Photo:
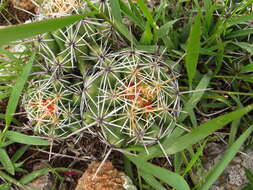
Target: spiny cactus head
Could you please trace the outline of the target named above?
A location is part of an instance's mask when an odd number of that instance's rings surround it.
[[[73,101],[73,97],[76,93],[62,86],[58,86],[53,84],[48,81],[32,81],[29,85],[26,92],[23,97],[23,106],[26,112],[27,116],[29,120],[29,125],[34,132],[41,135],[60,137],[66,135],[74,128],[79,128],[81,124],[81,120],[79,112],[79,106]]]
[[[170,67],[163,61],[161,57],[139,51],[122,51],[114,54],[108,53],[104,59],[98,61],[94,68],[93,77],[96,82],[91,84],[86,92],[86,110],[84,119],[93,118],[88,125],[93,124],[93,130],[96,131],[101,138],[114,145],[121,146],[124,144],[141,144],[146,145],[155,143],[158,139],[162,138],[172,130],[175,119],[180,109],[178,98],[178,89],[176,77],[176,73],[172,71]],[[88,93],[96,89],[97,96]]]

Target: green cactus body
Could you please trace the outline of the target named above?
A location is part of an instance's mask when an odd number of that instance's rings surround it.
[[[94,119],[87,124],[94,122],[100,126],[99,132],[97,127],[95,130],[99,135],[103,134],[103,139],[107,139],[108,143],[119,146],[123,146],[124,141],[124,145],[133,144],[137,144],[147,145],[155,143],[158,139],[162,138],[171,131],[177,114],[178,102],[177,88],[176,73],[167,74],[168,66],[158,57],[154,55],[149,55],[144,52],[134,51],[123,51],[112,54],[107,54],[105,59],[99,60],[93,68],[94,72],[91,75],[94,79],[93,91],[87,94],[86,101],[87,105],[85,113],[85,117]],[[101,118],[101,111],[103,116]]]
[[[73,105],[73,101],[70,98],[73,92],[67,89],[46,82],[45,81],[41,82],[35,81],[37,82],[31,82],[26,93],[23,98],[23,104],[28,116],[29,122],[30,127],[36,132],[34,133],[42,134],[48,136],[54,135],[55,136],[63,136],[67,132],[66,128],[71,128],[72,125],[81,124],[78,114],[78,105]]]

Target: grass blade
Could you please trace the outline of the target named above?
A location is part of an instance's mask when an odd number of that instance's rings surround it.
[[[116,21],[121,24],[123,23],[121,14],[119,0],[110,0],[111,7],[112,11],[112,15],[115,21]]]
[[[138,168],[147,174],[152,175],[160,180],[165,183],[169,185],[178,190],[190,190],[190,189],[184,178],[179,175],[175,173],[165,169],[146,162],[139,158],[131,156],[127,156]]]
[[[249,72],[253,72],[253,63],[249,63],[251,64],[246,65],[241,68],[241,72],[245,73]]]
[[[137,0],[137,3],[139,7],[143,13],[146,18],[147,18],[148,22],[152,24],[152,26],[155,26],[156,25],[152,15],[150,11],[147,6],[143,0]]]
[[[4,172],[0,170],[0,174],[1,178],[5,179],[7,181],[16,185],[22,189],[23,190],[28,190],[28,188],[27,188],[23,185],[20,183],[15,179],[8,175]]]
[[[140,40],[140,44],[143,45],[150,45],[152,43],[153,37],[153,36],[150,25],[148,24],[150,23],[146,23],[145,31],[144,31]]]
[[[167,35],[169,33],[170,29],[172,29],[173,24],[174,24],[180,19],[177,19],[170,21],[165,24],[159,28],[158,33],[158,38],[160,38]]]
[[[9,184],[2,184],[1,186],[0,184],[0,189],[3,190],[10,190],[11,189],[11,185]]]
[[[19,25],[17,26],[13,26],[2,29],[0,29],[0,36],[2,36],[0,39],[0,46],[7,44],[12,41],[19,40],[34,36],[42,33],[49,32],[62,28],[65,26],[69,25],[86,17],[92,15],[96,14],[96,12],[91,12],[91,13],[73,16],[68,16],[68,17],[52,19],[43,21],[26,24]]]
[[[203,139],[217,130],[221,128],[232,121],[237,119],[248,113],[249,111],[253,110],[253,104],[251,104],[251,105],[226,114],[213,119],[206,122],[200,125],[189,133],[185,135],[177,137],[165,139],[165,141],[161,142],[161,143],[167,154],[174,154],[183,150],[189,146],[199,142],[199,141]],[[155,145],[149,149],[149,153],[148,155],[143,153],[140,154],[143,158],[147,160],[156,157],[162,156],[164,155],[158,145]],[[183,132],[179,130],[178,130],[179,134]]]
[[[47,146],[51,144],[48,141],[44,140],[34,137],[28,136],[18,132],[12,131],[7,131],[5,136],[10,140],[14,142],[17,142],[23,144],[32,145],[36,145]]]
[[[188,76],[189,84],[191,87],[192,82],[196,72],[196,69],[198,61],[199,54],[201,46],[200,42],[201,34],[201,15],[200,13],[195,17],[195,21],[192,27],[188,41],[186,51],[186,56],[185,60],[186,68]]]
[[[246,176],[249,181],[252,186],[253,184],[253,176],[252,172],[248,169],[246,167],[245,172]]]
[[[14,175],[15,174],[14,167],[6,151],[4,150],[6,149],[0,148],[0,162],[6,171],[12,175]]]
[[[23,155],[27,150],[29,147],[29,145],[25,145],[21,147],[14,153],[15,154],[11,157],[11,161],[14,163],[18,161]]]
[[[246,36],[253,33],[253,29],[246,29],[242,30],[234,31],[227,35],[226,38],[230,39],[233,38],[244,36]]]
[[[198,160],[199,160],[200,156],[202,156],[204,148],[205,148],[206,144],[207,141],[205,141],[198,149],[197,151],[192,157],[190,161],[186,167],[186,168],[183,174],[181,175],[185,176],[191,169]]]
[[[6,131],[10,124],[13,118],[13,115],[15,112],[19,99],[25,84],[28,78],[30,72],[32,68],[33,63],[35,56],[35,54],[33,54],[29,60],[28,63],[24,68],[21,75],[17,81],[15,85],[12,90],[11,95],[9,99],[7,107],[5,116],[6,124],[7,128],[3,131]]]
[[[232,121],[241,117],[246,114],[253,109],[253,104],[251,104],[251,105],[223,115],[208,121],[200,125],[189,133],[185,135],[178,138],[176,139],[178,140],[171,144],[163,144],[163,145],[165,149],[168,154],[173,154],[182,150],[183,150],[189,146],[194,144],[198,142],[214,132]]]
[[[252,13],[244,15],[245,16],[239,16],[236,18],[231,19],[228,23],[229,25],[230,26],[241,23],[246,22],[247,22],[253,19],[253,11]]]
[[[127,176],[131,178],[131,179],[135,179],[134,178],[132,167],[132,164],[129,159],[125,156],[124,157],[124,170]]]
[[[253,54],[253,45],[250,44],[246,42],[238,42],[234,43],[234,44],[242,48],[243,49],[247,50],[252,56]]]
[[[211,172],[206,179],[204,184],[198,189],[201,190],[205,190],[210,188],[211,186],[217,179],[222,173],[229,163],[233,158],[239,150],[242,145],[252,132],[253,130],[253,125],[251,125],[238,139],[228,150],[220,160],[214,167]]]
[[[144,30],[145,29],[145,25],[143,20],[139,17],[135,15],[131,9],[126,5],[127,4],[121,1],[123,0],[119,0],[120,6],[121,9],[124,14],[128,16],[128,18],[132,21],[142,29]]]
[[[20,184],[24,184],[24,185],[39,177],[44,175],[50,172],[50,169],[48,168],[44,168],[42,169],[36,170],[21,178],[19,182]]]
[[[194,109],[199,101],[200,101],[205,92],[205,90],[209,84],[210,80],[211,80],[211,76],[209,74],[205,75],[204,75],[197,86],[195,90],[199,92],[194,92],[187,102],[185,104],[181,113],[179,117],[179,121],[181,122],[185,120],[185,117],[186,119],[188,115],[187,113]]]
[[[148,184],[156,190],[166,190],[161,184],[161,183],[156,180],[153,176],[142,171],[141,174],[141,176],[146,182]]]

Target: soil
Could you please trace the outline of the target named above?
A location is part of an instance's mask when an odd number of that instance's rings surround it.
[[[9,0],[4,3],[6,3],[6,7],[1,11],[0,18],[0,25],[18,24],[23,23],[28,20],[32,18],[34,13],[36,12],[36,6],[34,5],[32,6],[29,0],[24,1],[24,0],[19,1],[13,0]],[[22,10],[21,9],[26,9],[27,12],[26,12]],[[20,7],[20,10],[19,8],[15,8],[18,7]],[[21,6],[17,6],[17,5],[21,5]],[[23,5],[22,3],[23,2]],[[30,6],[27,6],[28,5]],[[28,13],[29,12],[31,13]]]

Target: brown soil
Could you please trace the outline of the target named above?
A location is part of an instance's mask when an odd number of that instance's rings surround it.
[[[2,10],[0,16],[0,25],[9,25],[9,23],[14,24],[24,23],[26,21],[32,18],[32,13],[33,15],[36,11],[37,7],[29,0],[9,0],[6,2],[6,6],[5,9]],[[24,11],[20,9],[24,9],[26,11]],[[28,13],[29,12],[31,13]]]
[[[0,113],[5,113],[7,105],[7,100],[5,99],[0,99]]]

